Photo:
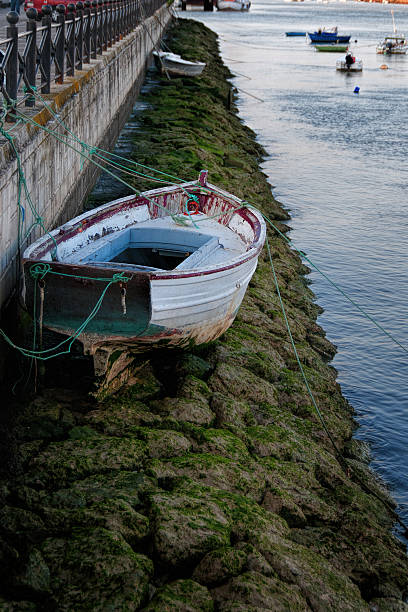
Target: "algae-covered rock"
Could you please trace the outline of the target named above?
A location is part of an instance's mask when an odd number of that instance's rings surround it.
[[[32,542],[38,541],[46,532],[46,528],[42,519],[35,513],[26,509],[7,505],[0,509],[0,528],[2,533],[7,537],[13,537],[18,541],[23,541],[28,540]]]
[[[221,393],[228,389],[231,394],[240,400],[245,400],[256,403],[265,402],[272,404],[277,405],[277,391],[271,384],[255,375],[249,371],[226,363],[222,363],[217,367],[209,380],[212,389]]]
[[[212,594],[218,610],[222,611],[238,609],[239,610],[261,610],[271,612],[305,612],[310,610],[307,600],[303,598],[299,588],[294,584],[286,585],[273,577],[268,577],[253,571],[248,571],[236,577],[232,578],[223,585],[213,589]],[[238,603],[247,607],[232,608],[232,601],[234,605]]]
[[[392,598],[377,598],[370,601],[370,612],[408,612],[408,603]]]
[[[153,542],[156,554],[161,564],[165,565],[172,569],[186,566],[195,562],[208,551],[226,545],[229,541],[230,529],[228,519],[217,504],[210,500],[201,499],[177,492],[168,493],[164,492],[153,496],[151,507],[151,517],[154,527],[154,537]]]
[[[94,504],[104,503],[109,500],[118,499],[128,502],[132,507],[137,508],[143,505],[142,499],[156,490],[157,484],[154,478],[138,471],[122,471],[105,474],[98,474],[73,483],[69,488],[58,489],[50,494],[44,501],[44,505],[49,505],[56,508],[82,508]]]
[[[17,575],[14,581],[15,586],[21,591],[36,596],[42,595],[48,593],[50,589],[50,571],[38,549],[33,548],[30,553],[27,561],[21,573]]]
[[[104,472],[115,469],[127,470],[140,468],[145,456],[146,446],[141,440],[133,439],[109,438],[95,435],[86,439],[72,440],[52,443],[30,463],[28,475],[28,481],[39,486],[44,486],[48,484],[62,484],[83,478],[93,473]]]
[[[126,501],[122,499],[107,499],[106,501],[92,504],[84,508],[76,509],[60,509],[49,507],[44,508],[43,513],[46,520],[49,532],[68,532],[77,527],[87,528],[100,527],[119,534],[132,546],[138,546],[146,539],[149,533],[149,522],[148,518],[138,512]]]
[[[212,612],[214,608],[212,597],[205,587],[190,579],[184,579],[171,582],[159,589],[149,604],[149,605],[143,608],[143,612],[173,611],[186,612],[194,612],[198,611],[205,612]]]
[[[228,547],[211,551],[205,555],[195,569],[192,575],[195,580],[202,584],[213,586],[224,582],[229,578],[240,574],[247,560],[247,555],[245,551]]]
[[[309,271],[279,233],[270,231],[268,237],[280,292],[309,389],[300,370],[287,330],[267,253],[262,253],[233,326],[216,342],[173,352],[164,347],[136,357],[115,351],[100,394],[90,398],[77,391],[57,388],[52,375],[43,378],[43,385],[52,381],[53,389],[43,388],[16,412],[13,472],[0,486],[0,610],[116,611],[147,610],[274,612],[402,612],[408,606],[403,601],[408,589],[408,564],[405,547],[393,535],[393,500],[367,467],[370,453],[352,437],[355,427],[352,410],[336,382],[336,371],[327,363],[336,350],[315,320],[321,311],[304,276]],[[185,58],[207,62],[201,79],[153,77],[142,96],[144,110],[137,113],[137,129],[133,129],[128,154],[138,163],[193,180],[204,166],[209,172],[209,180],[262,209],[282,234],[287,232],[288,213],[272,198],[271,187],[259,167],[265,152],[235,113],[229,72],[219,59],[216,36],[200,23],[182,19],[171,29],[171,49]],[[158,186],[147,177],[126,176],[136,190]],[[325,428],[316,412],[314,400],[324,418]]]
[[[158,430],[145,431],[144,435],[147,445],[149,457],[154,458],[167,458],[179,456],[189,452],[192,446],[191,441],[183,435],[181,433],[169,430]]]
[[[42,553],[48,565],[52,567],[51,588],[59,610],[65,611],[80,610],[137,610],[146,598],[148,591],[148,584],[153,569],[152,562],[144,555],[135,553],[120,535],[102,528],[75,531],[69,539],[47,539],[42,546]]]
[[[120,394],[119,396],[105,402],[96,409],[89,412],[86,416],[86,421],[97,430],[112,436],[119,436],[136,433],[139,426],[155,426],[159,424],[161,420],[159,416],[152,413],[146,405],[141,402],[129,400],[124,394]]]
[[[36,604],[32,602],[28,601],[11,601],[1,598],[0,599],[0,612],[36,612],[38,609]]]

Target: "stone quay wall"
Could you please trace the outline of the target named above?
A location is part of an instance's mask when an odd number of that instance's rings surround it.
[[[161,39],[163,32],[172,17],[170,11],[165,4],[152,17],[147,19],[133,31],[72,77],[67,77],[63,85],[53,85],[50,95],[44,97],[66,127],[82,141],[94,147],[108,148],[116,139],[140,90],[155,44]],[[75,151],[46,131],[23,122],[18,124],[6,123],[2,127],[12,135],[20,158],[28,190],[35,208],[43,220],[46,229],[50,230],[77,214],[84,199],[91,189],[100,170],[91,162],[85,160]],[[19,277],[18,202],[18,170],[17,161],[9,142],[0,135],[0,309],[4,307],[17,286]],[[36,109],[19,108],[36,122],[66,137],[67,133],[46,107],[42,108],[37,105]],[[36,220],[24,196],[21,202],[25,210],[23,236]],[[21,251],[41,235],[44,231],[36,224],[21,243]]]

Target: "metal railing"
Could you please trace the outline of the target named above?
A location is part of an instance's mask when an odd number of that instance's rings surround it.
[[[36,8],[29,8],[26,13],[27,17],[26,31],[20,32],[18,27],[19,15],[15,12],[9,12],[7,16],[8,26],[6,32],[7,39],[0,40],[0,89],[8,109],[12,110],[19,101],[24,101],[25,106],[31,107],[35,105],[34,93],[38,91],[44,94],[50,93],[51,82],[62,84],[66,76],[74,76],[76,70],[81,70],[84,63],[88,63],[129,33],[166,3],[166,0],[91,0],[87,0],[65,5],[60,4],[53,8],[49,5],[43,5],[40,17]]]

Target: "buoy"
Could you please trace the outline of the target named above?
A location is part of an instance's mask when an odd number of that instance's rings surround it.
[[[353,93],[358,94],[360,90],[361,89],[357,86],[356,86]]]
[[[383,63],[380,67],[380,69],[385,70],[387,70],[389,68],[388,65],[384,64]]]

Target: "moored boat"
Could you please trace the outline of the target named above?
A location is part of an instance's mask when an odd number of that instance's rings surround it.
[[[347,50],[347,45],[327,44],[329,45],[315,45],[315,49],[320,52],[346,52]]]
[[[184,59],[179,55],[169,52],[159,50],[157,51],[152,51],[156,66],[161,72],[172,75],[179,76],[197,76],[201,74],[206,65],[206,63],[189,61]]]
[[[219,11],[249,11],[251,4],[250,0],[217,0],[216,6]]]
[[[393,9],[391,13],[393,25],[393,33],[385,37],[383,41],[377,45],[376,50],[377,54],[396,55],[402,55],[407,53],[408,43],[405,35],[401,33],[398,33],[396,28]]]
[[[336,70],[340,71],[349,72],[358,72],[363,70],[363,63],[361,59],[355,57],[349,52],[344,59],[340,59],[336,61]]]
[[[376,50],[377,54],[392,55],[392,54],[399,55],[403,55],[407,53],[408,45],[407,39],[404,34],[399,34],[395,33],[392,35],[386,36],[382,42],[377,45]]]
[[[342,35],[338,34],[337,26],[333,28],[329,29],[322,28],[314,32],[308,33],[309,38],[312,43],[334,43],[338,44],[343,43],[347,43],[350,41],[351,35]]]
[[[306,32],[298,31],[290,31],[285,33],[287,37],[302,37],[306,36]]]
[[[99,349],[106,354],[125,348],[137,352],[153,346],[183,346],[203,343],[216,339],[232,324],[254,271],[265,240],[266,230],[262,215],[234,196],[208,183],[206,172],[202,172],[198,181],[161,188],[115,200],[79,216],[35,241],[23,254],[26,304],[30,312],[41,312],[41,326],[69,337],[77,337],[83,345],[85,354],[95,355]]]

